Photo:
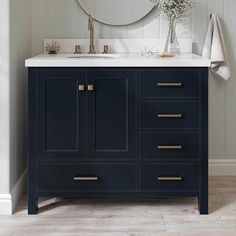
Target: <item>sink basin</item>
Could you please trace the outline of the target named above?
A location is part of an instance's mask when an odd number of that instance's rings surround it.
[[[78,55],[69,56],[66,58],[83,59],[108,59],[117,58],[120,56],[116,54],[76,54]]]

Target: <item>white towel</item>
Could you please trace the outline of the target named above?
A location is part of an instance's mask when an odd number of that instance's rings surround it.
[[[231,75],[228,58],[227,56],[225,42],[221,25],[219,17],[215,14],[213,14],[212,13],[210,22],[204,47],[202,55],[204,58],[212,60],[211,61],[211,68],[210,70],[213,75],[218,76],[226,80],[228,80],[229,79]]]

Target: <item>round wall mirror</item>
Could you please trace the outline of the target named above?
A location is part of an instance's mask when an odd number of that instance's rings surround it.
[[[127,25],[135,22],[141,19],[151,12],[154,7],[153,3],[149,0],[77,0],[80,5],[85,12],[90,15],[96,20],[105,24],[116,26],[123,25]]]

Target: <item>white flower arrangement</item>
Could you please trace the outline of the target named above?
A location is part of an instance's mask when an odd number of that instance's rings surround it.
[[[191,13],[195,5],[195,0],[150,0],[154,5],[156,8],[158,13],[169,25],[169,31],[164,50],[166,52],[175,53],[173,54],[178,54],[181,52],[175,28],[177,23],[183,21],[184,17]]]
[[[157,9],[161,17],[165,19],[167,22],[171,24],[182,21],[184,17],[185,17],[189,14],[190,14],[195,5],[195,0],[151,0],[149,1],[153,2]]]

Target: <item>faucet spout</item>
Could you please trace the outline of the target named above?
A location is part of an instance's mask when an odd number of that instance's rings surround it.
[[[94,44],[94,18],[90,15],[89,14],[88,25],[88,29],[90,32],[90,40],[89,53],[91,54],[95,54],[96,52]]]

